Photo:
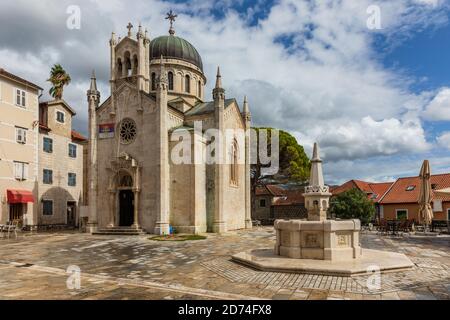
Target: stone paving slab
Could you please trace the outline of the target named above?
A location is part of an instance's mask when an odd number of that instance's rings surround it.
[[[362,235],[362,244],[364,248],[397,252],[406,254],[415,265],[414,269],[405,273],[382,275],[380,289],[371,291],[367,289],[368,277],[329,277],[306,274],[302,275],[262,272],[238,265],[231,261],[231,256],[242,251],[272,247],[275,237],[273,228],[256,228],[250,231],[240,231],[222,235],[208,235],[208,240],[176,243],[150,241],[148,236],[127,237],[109,236],[95,236],[70,232],[47,233],[28,236],[21,236],[17,239],[0,239],[0,299],[228,299],[246,298],[303,300],[311,299],[449,299],[450,290],[450,243],[448,238],[421,239],[410,237],[397,238],[383,237],[371,233]],[[68,276],[66,271],[69,266],[77,266],[81,269],[82,283],[80,290],[68,290],[66,283]]]

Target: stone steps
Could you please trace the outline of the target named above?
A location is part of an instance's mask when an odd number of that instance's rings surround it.
[[[146,233],[143,229],[139,228],[139,229],[128,227],[111,227],[113,228],[108,228],[98,229],[95,233],[94,231],[93,235],[117,235],[132,236],[136,236],[145,235]]]

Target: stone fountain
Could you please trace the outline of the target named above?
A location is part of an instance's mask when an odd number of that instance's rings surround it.
[[[403,254],[392,252],[364,249],[360,245],[360,238],[361,224],[359,220],[328,220],[327,215],[331,195],[329,187],[325,185],[323,176],[322,163],[319,152],[319,147],[317,142],[314,146],[309,186],[305,188],[304,198],[308,216],[308,220],[279,220],[275,221],[276,240],[275,249],[252,250],[235,255],[231,258],[237,262],[265,271],[291,272],[348,276],[369,273],[375,271],[384,271],[403,270],[413,267],[413,263]]]

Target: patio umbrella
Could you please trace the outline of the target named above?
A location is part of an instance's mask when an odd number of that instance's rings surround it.
[[[431,206],[432,196],[432,190],[430,178],[431,174],[430,165],[428,160],[425,160],[422,166],[420,174],[420,178],[421,184],[419,196],[418,201],[420,208],[419,215],[422,222],[427,226],[431,224],[433,217],[433,211]]]

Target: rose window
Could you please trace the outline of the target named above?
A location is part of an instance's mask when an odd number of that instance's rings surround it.
[[[133,142],[136,136],[137,131],[136,124],[133,120],[129,119],[125,119],[121,122],[120,129],[120,136],[121,142],[125,144],[129,144]]]

